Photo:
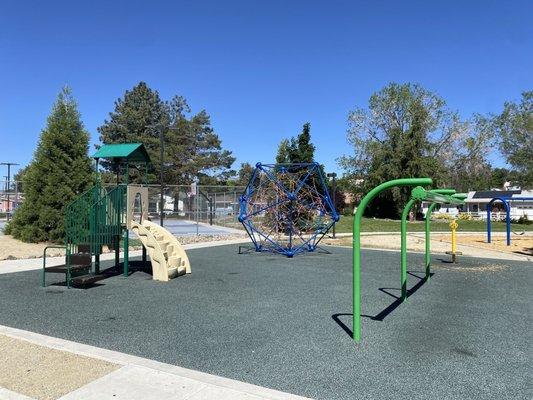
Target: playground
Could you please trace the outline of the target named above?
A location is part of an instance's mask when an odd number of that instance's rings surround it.
[[[404,304],[399,301],[399,253],[392,251],[362,250],[363,341],[356,345],[351,338],[352,253],[350,249],[327,246],[322,250],[289,259],[268,253],[237,254],[237,245],[186,251],[195,272],[168,282],[154,282],[149,274],[136,270],[141,258],[132,258],[130,276],[115,275],[84,289],[67,289],[61,276],[52,274],[45,289],[38,290],[39,270],[0,275],[0,324],[118,351],[317,399],[351,399],[355,397],[450,398],[527,398],[531,393],[526,380],[530,372],[527,334],[528,295],[531,282],[530,263],[463,257],[459,264],[449,264],[449,256],[434,256],[431,281],[424,281],[425,263],[423,254],[408,254],[408,299]],[[102,261],[102,271],[113,263]]]
[[[250,240],[244,245],[242,236],[231,245],[184,249],[183,223],[159,225],[150,219],[148,186],[129,183],[129,168],[134,164],[149,165],[150,159],[143,143],[103,144],[93,156],[97,173],[100,159],[109,160],[123,168],[112,187],[103,186],[98,173],[92,186],[65,207],[65,244],[45,245],[40,272],[22,260],[19,271],[5,263],[11,273],[0,273],[0,327],[8,327],[131,355],[274,390],[317,399],[352,399],[355,392],[367,397],[389,397],[393,395],[423,399],[438,396],[444,398],[486,397],[507,398],[527,397],[530,389],[525,383],[528,372],[527,337],[519,333],[527,330],[528,290],[531,283],[530,262],[515,259],[468,257],[457,246],[457,221],[450,222],[451,250],[432,255],[431,214],[437,205],[462,206],[467,195],[448,188],[430,189],[432,178],[404,178],[383,182],[363,196],[353,218],[352,248],[334,247],[321,242],[340,219],[318,163],[257,164],[241,199],[238,219]],[[364,209],[380,192],[404,186],[410,191],[400,222],[400,251],[362,250],[361,233]],[[62,373],[36,379],[42,387],[58,388],[54,395],[41,393],[30,379],[31,390],[15,385],[16,377],[0,384],[39,398],[54,399],[121,370],[113,363],[100,363],[92,376],[64,378]],[[430,204],[424,220],[424,254],[408,253],[408,216],[414,206],[424,200]],[[236,229],[207,227],[209,233],[240,233]],[[142,251],[130,254],[130,241],[136,238]],[[28,360],[4,367],[6,376]],[[63,257],[50,257],[58,249]]]

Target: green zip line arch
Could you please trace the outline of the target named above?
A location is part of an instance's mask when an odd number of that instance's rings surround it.
[[[353,339],[358,343],[361,338],[361,255],[360,232],[360,227],[364,211],[368,204],[380,193],[384,191],[395,187],[414,186],[421,185],[425,186],[429,185],[433,182],[431,178],[406,178],[402,179],[398,179],[385,182],[373,189],[363,197],[355,213],[353,225]]]
[[[361,339],[361,260],[360,227],[363,214],[366,207],[371,200],[383,191],[394,187],[411,186],[416,186],[411,192],[411,196],[402,213],[401,226],[401,271],[400,275],[401,291],[401,300],[404,301],[407,297],[407,260],[406,239],[407,217],[413,205],[419,201],[429,201],[431,204],[426,215],[426,278],[429,278],[430,272],[430,247],[429,243],[430,235],[430,226],[429,221],[430,215],[436,204],[443,204],[460,205],[464,204],[464,194],[457,195],[453,189],[441,189],[427,190],[422,187],[432,184],[432,178],[405,178],[386,182],[372,189],[362,200],[355,213],[353,227],[353,340],[358,343]]]

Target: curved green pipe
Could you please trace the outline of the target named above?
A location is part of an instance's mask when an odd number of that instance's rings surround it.
[[[385,182],[373,189],[365,195],[358,206],[354,216],[353,229],[353,339],[358,343],[361,338],[361,257],[360,234],[360,227],[364,210],[370,201],[383,191],[395,187],[410,186],[425,185],[429,185],[433,182],[431,178],[405,178],[403,179],[398,179]]]
[[[431,215],[435,207],[439,203],[431,203],[428,208],[425,218],[425,265],[426,279],[429,280],[430,278],[431,252],[430,247],[430,227]]]
[[[407,226],[407,218],[412,207],[419,199],[411,198],[405,206],[402,213],[401,220],[401,300],[404,301],[407,297],[407,244],[406,236]]]
[[[427,191],[419,186],[412,190],[412,198],[406,205],[402,213],[401,224],[401,300],[404,301],[407,297],[407,241],[406,237],[407,229],[407,219],[412,206],[419,200],[432,201],[431,196],[427,199],[428,194],[449,196],[455,194],[455,189],[435,189]],[[426,254],[425,253],[426,265],[426,278],[429,278],[430,252],[430,225],[428,217],[433,210],[436,204],[440,204],[440,200],[444,200],[439,197],[435,197],[435,201],[431,203],[426,214],[425,228]]]
[[[431,203],[429,206],[425,216],[425,272],[426,280],[430,281],[431,252],[430,239],[430,227],[431,215],[435,207],[439,203]],[[462,199],[466,198],[466,194],[456,194],[455,189],[432,189],[431,192],[448,195],[450,195],[455,198]]]

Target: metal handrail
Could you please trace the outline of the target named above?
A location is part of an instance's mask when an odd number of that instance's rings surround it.
[[[46,259],[46,253],[48,249],[54,248],[59,249],[63,249],[67,250],[67,246],[63,245],[49,245],[44,248],[43,253],[43,260],[42,281],[42,287],[46,287],[45,280]],[[67,277],[68,279],[70,274],[69,271],[70,267],[68,261],[67,264]],[[69,283],[67,278],[67,285]]]

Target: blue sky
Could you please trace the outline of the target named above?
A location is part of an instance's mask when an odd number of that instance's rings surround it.
[[[98,141],[97,128],[113,109],[115,100],[142,79],[167,99],[176,94],[185,95],[194,111],[206,108],[225,147],[234,152],[238,162],[273,161],[279,140],[298,133],[305,121],[311,122],[317,158],[329,170],[339,170],[334,159],[350,151],[346,141],[347,113],[356,106],[365,106],[370,95],[391,81],[419,83],[446,99],[450,108],[457,110],[466,118],[475,112],[486,113],[499,111],[504,101],[519,98],[521,91],[533,89],[533,1],[366,1],[260,1],[190,2],[167,1],[3,2],[0,14],[0,161],[12,161],[25,164],[30,161],[40,132],[57,94],[63,85],[70,84],[93,143]],[[501,165],[502,161],[493,156],[494,163]]]

